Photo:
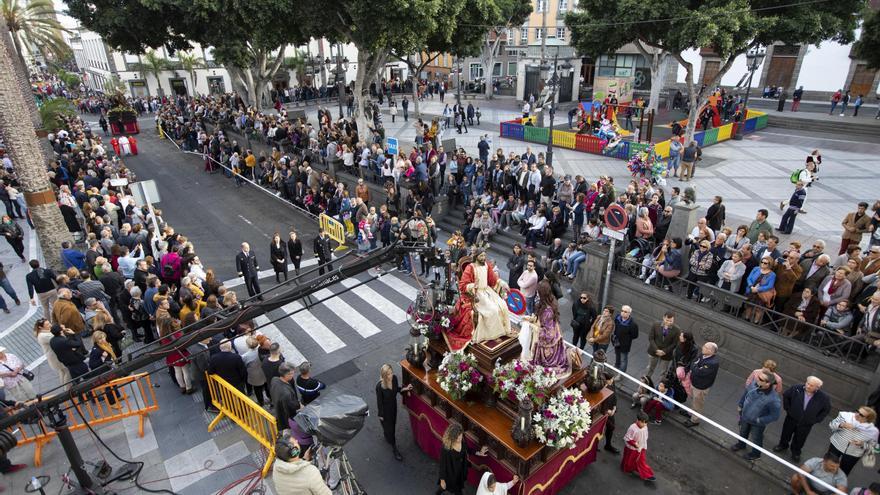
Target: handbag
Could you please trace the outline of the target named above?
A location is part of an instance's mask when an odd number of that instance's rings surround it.
[[[31,371],[26,369],[22,369],[21,371],[17,373],[19,375],[23,377],[27,380],[29,381],[33,381],[35,377],[34,373]],[[12,372],[14,372],[14,370],[5,364],[2,365],[7,369]]]
[[[869,468],[874,468],[876,463],[876,458],[875,453],[873,448],[868,448],[865,452],[861,458],[861,462],[864,467]]]

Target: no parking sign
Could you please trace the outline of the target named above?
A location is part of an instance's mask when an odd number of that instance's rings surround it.
[[[526,309],[526,302],[525,297],[522,292],[516,289],[509,289],[507,295],[507,299],[506,301],[509,311],[517,315],[522,315]]]

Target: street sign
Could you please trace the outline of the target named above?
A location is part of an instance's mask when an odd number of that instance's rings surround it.
[[[614,239],[618,241],[624,241],[624,233],[621,231],[613,230],[607,227],[603,227],[602,233],[610,238]]]
[[[132,195],[135,198],[136,204],[143,206],[153,203],[157,203],[161,201],[159,193],[154,180],[145,180],[136,182],[130,184]]]
[[[398,153],[398,139],[393,137],[389,137],[386,139],[387,145],[387,152],[389,155],[396,156]]]
[[[626,228],[628,224],[628,216],[624,208],[617,204],[612,204],[605,210],[604,219],[605,225],[609,228],[616,231],[620,231]]]
[[[506,301],[509,311],[517,315],[522,315],[526,310],[526,302],[525,297],[522,292],[516,289],[509,289],[507,295],[507,299]]]

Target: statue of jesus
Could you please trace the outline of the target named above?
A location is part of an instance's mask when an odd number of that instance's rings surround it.
[[[472,263],[466,265],[458,282],[460,295],[455,307],[453,324],[446,337],[452,351],[462,350],[469,342],[478,343],[498,338],[511,333],[508,308],[500,294],[508,288],[495,272],[484,251],[479,251]]]

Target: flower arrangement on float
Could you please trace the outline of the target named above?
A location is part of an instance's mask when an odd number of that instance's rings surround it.
[[[666,167],[661,158],[655,154],[653,143],[644,150],[633,154],[628,163],[627,167],[633,177],[649,177],[654,181],[662,178],[666,170]]]
[[[555,385],[558,380],[553,370],[542,366],[537,366],[531,363],[514,359],[503,365],[499,364],[494,367],[492,378],[493,391],[501,397],[516,402],[529,398],[538,410],[548,399],[548,391]]]
[[[471,390],[482,382],[484,378],[482,374],[477,368],[477,362],[475,357],[471,354],[464,352],[446,352],[437,371],[437,380],[441,388],[445,391],[455,400],[460,400]]]
[[[571,448],[586,434],[591,425],[590,406],[589,402],[576,387],[562,390],[550,398],[545,407],[533,414],[533,425],[536,439],[547,446],[562,449]]]

